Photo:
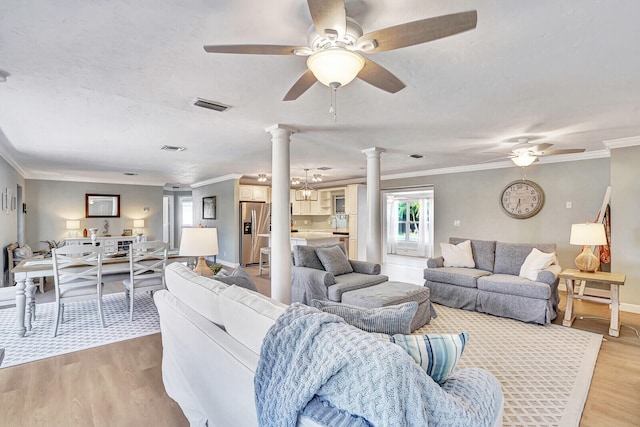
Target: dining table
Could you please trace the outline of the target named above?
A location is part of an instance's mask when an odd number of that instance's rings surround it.
[[[16,294],[17,332],[20,337],[24,337],[27,331],[32,330],[32,322],[36,320],[35,309],[35,293],[36,287],[33,279],[43,277],[54,277],[53,262],[52,258],[45,258],[38,260],[23,260],[12,269],[16,283]],[[118,253],[105,256],[102,261],[102,265],[101,269],[103,277],[108,276],[121,275],[129,272],[130,268],[129,263],[129,256],[125,253]],[[167,263],[174,262],[186,261],[186,258],[177,254],[177,251],[170,251],[168,258]]]

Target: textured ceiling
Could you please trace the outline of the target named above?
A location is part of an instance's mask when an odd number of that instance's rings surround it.
[[[347,14],[358,21],[366,32],[422,18],[474,9],[478,11],[477,29],[423,45],[370,55],[408,86],[393,96],[359,80],[337,90],[337,123],[328,112],[331,91],[318,82],[295,102],[282,102],[283,95],[306,69],[304,57],[206,54],[203,44],[268,44],[305,45],[311,18],[304,0],[216,0],[113,0],[105,3],[82,0],[3,0],[0,4],[0,69],[10,73],[6,83],[0,83],[0,151],[29,178],[121,182],[160,185],[168,183],[194,184],[229,174],[243,174],[250,179],[271,171],[270,136],[263,129],[279,123],[299,128],[291,143],[291,176],[303,175],[302,168],[332,167],[324,174],[329,181],[364,177],[365,156],[359,150],[374,146],[388,149],[381,162],[383,175],[487,163],[508,154],[513,144],[504,141],[522,135],[534,135],[554,144],[553,149],[584,148],[591,152],[605,149],[601,141],[640,135],[640,52],[638,47],[640,4],[637,0],[567,1],[494,0],[443,2],[432,0],[346,0]],[[190,105],[197,96],[233,106],[222,114]],[[159,150],[164,144],[187,147],[182,153],[171,153]],[[422,159],[407,158],[412,153],[424,154]],[[138,176],[126,177],[123,172],[136,172]]]

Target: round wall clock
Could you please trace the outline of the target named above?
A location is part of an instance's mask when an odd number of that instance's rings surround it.
[[[517,219],[524,219],[529,218],[535,215],[542,209],[544,202],[544,193],[541,187],[537,184],[528,180],[517,180],[510,183],[505,187],[500,196],[500,204],[505,213],[510,216]]]

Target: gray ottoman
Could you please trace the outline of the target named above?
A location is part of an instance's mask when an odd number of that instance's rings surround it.
[[[418,303],[418,309],[411,324],[411,332],[430,322],[431,317],[430,289],[423,286],[401,282],[389,281],[372,286],[343,293],[341,302],[344,303],[366,308],[374,308],[400,304],[405,302],[414,301]]]

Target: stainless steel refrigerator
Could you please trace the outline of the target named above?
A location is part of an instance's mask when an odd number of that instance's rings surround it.
[[[265,203],[249,202],[240,202],[240,265],[257,264],[259,260],[260,247],[269,247],[269,238],[258,236],[260,234],[266,234],[270,233],[270,215],[269,204]]]

